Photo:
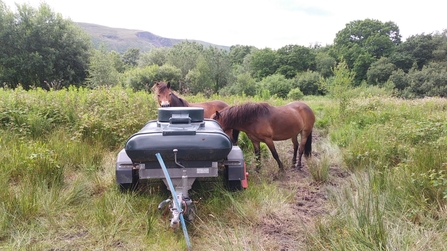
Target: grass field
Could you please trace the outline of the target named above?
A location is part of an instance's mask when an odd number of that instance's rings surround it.
[[[280,250],[285,247],[289,250],[447,250],[447,100],[439,98],[404,100],[360,92],[348,104],[342,114],[336,101],[320,97],[309,97],[305,100],[317,115],[315,131],[319,138],[314,144],[314,157],[305,163],[310,175],[306,178],[289,170],[290,176],[279,178],[276,163],[264,147],[262,173],[252,172],[254,160],[249,144],[241,139],[250,173],[248,190],[240,192],[229,192],[223,188],[223,181],[196,182],[190,194],[194,198],[199,199],[197,219],[188,228],[194,250]],[[142,184],[139,190],[131,193],[121,193],[115,183],[115,167],[116,155],[130,135],[137,131],[150,119],[156,118],[157,106],[151,94],[118,88],[108,88],[95,90],[70,88],[65,90],[47,92],[39,89],[32,91],[0,89],[0,220],[0,250],[186,250],[186,245],[182,231],[170,231],[167,216],[157,210],[158,203],[170,196],[163,183]],[[314,189],[324,193],[324,210],[315,209],[306,222],[297,216],[303,194],[311,194]],[[291,142],[278,142],[281,157],[287,167],[291,162],[288,158]],[[262,100],[258,98],[213,96],[231,104]],[[274,98],[262,99],[274,105],[280,105],[289,101]],[[204,101],[204,96],[186,97],[189,102]],[[347,173],[340,182],[339,172]]]

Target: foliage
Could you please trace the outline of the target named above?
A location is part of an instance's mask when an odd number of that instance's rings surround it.
[[[356,74],[355,84],[358,85],[364,80],[366,80],[366,74],[368,69],[371,64],[383,56],[387,57],[392,54],[396,46],[401,43],[401,37],[398,26],[392,22],[383,23],[377,20],[369,19],[358,20],[348,23],[345,28],[337,33],[334,42],[334,49],[338,55],[339,59],[343,58],[347,63],[348,67],[354,70]]]
[[[8,84],[8,86],[13,87],[20,85],[26,89],[33,87],[46,87],[45,82],[62,82],[64,86],[73,85],[81,85],[86,77],[86,72],[88,61],[88,52],[91,45],[88,37],[85,32],[69,20],[63,19],[61,15],[53,13],[48,4],[42,3],[37,10],[26,4],[19,6],[16,14],[5,8],[0,8],[0,28],[0,45],[0,82]]]
[[[219,91],[219,94],[224,96],[235,95],[242,95],[255,96],[257,91],[256,88],[256,81],[251,77],[249,73],[242,73],[237,76],[236,80],[232,85],[228,85],[223,88]]]
[[[207,93],[209,94],[213,92],[213,83],[211,75],[211,71],[203,56],[199,56],[197,60],[196,67],[187,74],[185,79],[187,86],[186,90],[182,91],[192,94],[203,93]]]
[[[406,72],[415,64],[419,70],[430,61],[433,57],[433,52],[437,47],[433,38],[433,34],[422,34],[420,35],[414,35],[407,38],[405,42],[401,44],[396,47],[396,54],[391,57],[391,58],[396,66]]]
[[[384,57],[381,58],[372,64],[371,65],[367,72],[367,80],[368,84],[375,85],[382,85],[387,82],[389,78],[396,69],[396,67],[388,58]]]
[[[320,83],[320,78],[322,77],[318,72],[310,71],[311,70],[297,74],[293,80],[293,86],[300,89],[305,95],[317,95],[322,94],[319,89]]]
[[[167,218],[156,207],[170,195],[162,182],[142,184],[138,191],[125,194],[119,192],[115,183],[115,159],[128,137],[139,130],[149,120],[157,116],[157,104],[154,98],[146,92],[135,92],[131,89],[117,86],[92,89],[71,87],[66,89],[46,91],[40,88],[27,91],[20,87],[14,89],[0,88],[0,185],[0,246],[7,250],[93,249],[114,249],[119,244],[119,249],[139,250],[143,246],[153,250],[181,250],[185,245],[181,233],[169,231]],[[302,249],[309,250],[444,250],[447,230],[445,209],[447,204],[446,152],[447,148],[447,102],[445,98],[430,98],[410,100],[374,95],[379,87],[366,85],[355,88],[356,94],[343,117],[336,113],[340,101],[316,96],[307,101],[317,115],[316,132],[326,127],[328,139],[320,138],[314,146],[315,156],[307,163],[313,178],[308,189],[327,189],[330,203],[324,205],[325,212],[315,219],[315,225],[305,225],[306,241]],[[194,247],[199,250],[264,249],[277,250],[279,246],[263,239],[258,226],[287,212],[296,212],[296,189],[284,188],[284,183],[274,182],[270,171],[276,164],[269,165],[270,153],[264,145],[266,173],[260,174],[250,172],[248,189],[241,193],[230,193],[224,190],[222,180],[195,183],[190,195],[194,198],[200,198],[197,221],[188,226]],[[221,99],[230,104],[265,101],[279,106],[289,101],[268,96],[265,89],[261,97],[233,96],[225,97],[214,94],[210,99]],[[254,159],[249,140],[241,133],[240,142],[248,168]],[[187,100],[207,100],[202,95],[188,96]],[[300,224],[290,231],[299,235]],[[341,175],[344,182],[337,182]]]
[[[316,55],[315,59],[316,63],[316,71],[320,73],[323,77],[327,78],[331,76],[332,76],[332,68],[335,67],[337,62],[336,62],[335,58],[326,53],[320,52]]]
[[[304,96],[303,92],[298,88],[295,88],[291,89],[287,95],[288,100],[289,99],[296,100],[301,100]]]
[[[334,190],[331,196],[335,211],[332,216],[325,217],[317,225],[317,233],[310,235],[310,250],[387,250],[399,247],[415,247],[411,250],[427,249],[442,250],[446,247],[442,240],[445,236],[445,207],[447,203],[447,180],[445,175],[447,158],[445,154],[447,142],[443,133],[447,127],[446,118],[447,102],[443,99],[437,98],[408,101],[394,98],[374,97],[354,99],[353,104],[343,118],[333,117],[331,135],[332,141],[343,147],[344,159],[353,176],[349,184],[340,190]],[[420,243],[421,230],[435,233],[429,242]]]
[[[277,66],[276,74],[277,73],[284,75],[287,79],[291,79],[300,72],[304,72],[310,70],[315,70],[315,51],[309,48],[303,46],[293,45],[290,45],[279,48],[276,52],[277,56],[275,63]]]
[[[140,56],[140,49],[136,48],[130,48],[127,50],[122,55],[122,62],[128,67],[134,67],[138,65],[138,63]]]
[[[230,61],[232,65],[242,65],[246,56],[250,55],[256,48],[254,46],[242,45],[234,45],[230,47],[229,58],[230,56]]]
[[[174,45],[168,52],[166,58],[166,62],[172,65],[181,70],[182,80],[188,73],[188,72],[196,67],[198,57],[202,54],[204,49],[202,45],[195,42],[191,42],[187,41]]]
[[[169,50],[166,46],[161,48],[154,48],[152,49],[148,52],[141,53],[139,58],[138,61],[138,66],[140,67],[151,66],[149,65],[155,64],[159,66],[165,65],[167,61],[167,57],[166,54],[167,54]]]
[[[327,79],[322,78],[321,85],[322,90],[326,90],[329,95],[339,102],[339,112],[341,116],[344,116],[347,108],[352,98],[352,94],[348,91],[351,89],[355,74],[349,70],[347,65],[343,60],[335,67],[333,71],[334,73],[334,77]]]
[[[97,50],[92,50],[86,36],[69,20],[64,20],[57,14],[53,14],[45,3],[37,11],[26,5],[20,7],[18,13],[12,13],[5,7],[1,8],[0,40],[4,46],[0,49],[0,82],[5,86],[16,88],[19,84],[26,89],[35,87],[59,89],[73,84],[77,86],[85,85],[91,88],[107,85],[116,85],[120,82],[137,90],[144,90],[155,81],[169,81],[178,92],[204,93],[208,96],[215,93],[256,96],[256,86],[263,86],[263,79],[279,74],[294,81],[287,91],[288,82],[269,87],[272,95],[286,96],[292,88],[298,88],[306,95],[326,95],[325,91],[317,89],[319,75],[330,82],[333,76],[332,69],[343,60],[355,75],[351,86],[376,85],[389,89],[394,85],[397,95],[407,98],[416,98],[426,96],[445,96],[445,81],[442,74],[447,56],[447,32],[413,35],[402,43],[398,26],[392,22],[383,23],[377,20],[369,19],[352,21],[337,33],[333,45],[322,46],[317,44],[306,47],[290,44],[275,50],[269,48],[259,49],[253,46],[235,45],[228,51],[220,48],[187,41],[176,43],[171,47],[152,48],[147,52],[141,52],[134,44],[120,53],[106,49],[104,45]],[[146,67],[153,67],[158,66],[158,70],[147,71]]]
[[[283,75],[279,74],[275,74],[266,77],[259,82],[257,84],[258,90],[262,90],[264,89],[269,90],[270,94],[282,98],[286,98],[288,93],[292,88],[292,80],[286,79]]]
[[[153,84],[158,81],[162,80],[159,73],[161,68],[157,65],[150,65],[152,66],[147,66],[143,68],[132,68],[128,70],[124,73],[122,77],[123,81],[123,85],[137,91],[140,90],[144,90],[149,91]]]
[[[89,87],[94,88],[102,86],[116,86],[119,82],[119,73],[115,67],[116,57],[116,53],[106,51],[102,45],[98,50],[93,50],[90,59],[89,67],[88,71],[89,75],[87,82]]]
[[[204,56],[207,64],[209,68],[209,74],[211,79],[213,83],[213,89],[212,87],[213,92],[217,93],[221,88],[227,85],[232,82],[231,73],[232,68],[231,67],[231,63],[230,58],[227,51],[213,47],[208,47],[204,52]],[[195,66],[198,67],[200,66]]]
[[[396,71],[390,76],[390,80],[395,86],[398,91],[399,89],[399,96],[407,98],[419,98],[427,96],[432,96],[447,97],[447,78],[446,73],[447,65],[444,63],[437,63],[433,62],[424,67],[420,70],[413,68],[407,74],[400,69]]]
[[[389,55],[392,50],[392,45],[399,45],[401,42],[401,35],[398,26],[392,22],[388,22],[382,23],[381,21],[372,19],[366,19],[364,20],[358,20],[348,23],[345,28],[338,32],[334,41],[337,46],[345,45],[349,47],[355,44],[364,46],[370,54],[377,58]]]
[[[250,63],[250,67],[252,74],[253,77],[258,81],[268,76],[272,75],[276,73],[277,69],[275,62],[276,62],[278,56],[277,55],[273,50],[269,48],[264,48],[266,49],[256,50],[251,54]]]

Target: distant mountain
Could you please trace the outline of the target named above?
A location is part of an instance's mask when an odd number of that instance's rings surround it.
[[[98,48],[100,44],[104,44],[108,50],[113,50],[122,53],[126,51],[130,48],[139,48],[141,52],[149,51],[153,48],[167,47],[171,47],[186,40],[186,39],[178,39],[166,38],[159,36],[147,31],[136,30],[108,27],[95,24],[78,22],[77,24],[89,34],[92,38],[92,40],[96,48]],[[196,40],[189,40],[187,41],[196,42],[205,46],[205,47],[212,46],[220,49],[229,50],[230,46],[217,45],[202,41]]]

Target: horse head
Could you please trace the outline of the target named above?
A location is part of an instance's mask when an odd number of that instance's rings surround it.
[[[157,95],[157,99],[160,106],[161,107],[170,107],[172,102],[171,101],[172,92],[170,86],[171,88],[170,82],[167,83],[167,84],[163,82],[156,82],[152,88],[155,92]]]

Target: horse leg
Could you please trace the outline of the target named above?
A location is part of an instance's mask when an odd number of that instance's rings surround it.
[[[257,141],[252,140],[252,142],[254,149],[256,160],[256,170],[258,173],[261,167],[261,160],[260,147],[260,143],[261,142]]]
[[[299,145],[297,138],[297,136],[293,136],[291,139],[293,144],[293,152],[292,167],[296,167],[297,158],[297,154]]]
[[[311,154],[312,133],[312,132],[313,131],[302,131],[301,134],[301,142],[299,146],[299,156],[298,163],[297,167],[300,168],[302,167],[301,162],[303,153],[305,153],[306,156],[310,156]]]
[[[274,145],[274,144],[273,140],[269,139],[268,138],[265,142],[269,148],[272,155],[278,164],[280,170],[284,170],[282,162],[281,162],[278,154]]]

